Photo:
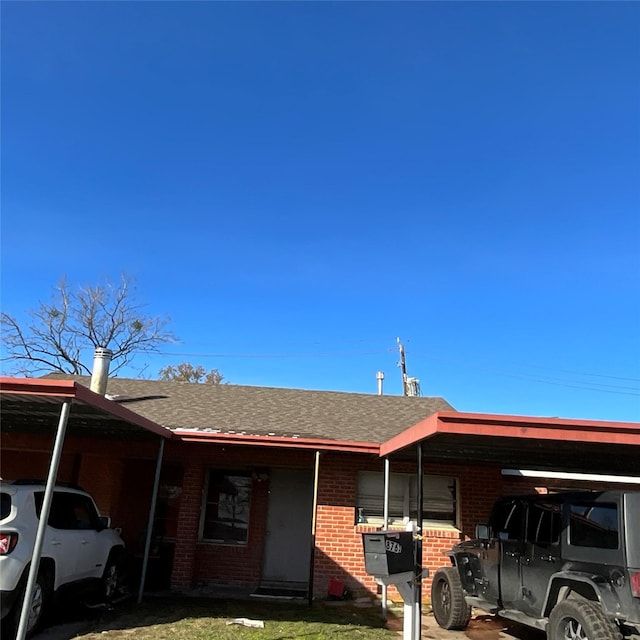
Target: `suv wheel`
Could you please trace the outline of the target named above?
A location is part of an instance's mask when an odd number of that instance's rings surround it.
[[[437,622],[442,628],[452,630],[462,630],[467,626],[471,616],[471,607],[466,603],[457,567],[446,567],[438,570],[434,575],[431,594],[433,614]]]
[[[618,640],[622,637],[616,624],[604,614],[599,604],[591,601],[573,600],[565,600],[557,605],[551,612],[547,629],[548,640]]]
[[[40,628],[49,603],[49,597],[50,593],[49,584],[46,573],[40,570],[37,575],[31,600],[28,610],[28,617],[26,629],[26,637],[30,637]],[[11,638],[16,635],[18,630],[24,597],[26,589],[26,578],[25,580],[21,596],[16,600],[11,613],[9,634]]]
[[[110,602],[114,600],[120,590],[122,577],[122,554],[117,551],[112,551],[107,562],[102,579],[102,592],[106,602]]]

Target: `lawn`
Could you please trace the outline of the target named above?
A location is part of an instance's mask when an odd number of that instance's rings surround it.
[[[379,607],[371,608],[358,608],[352,603],[347,603],[343,606],[333,606],[320,602],[310,606],[290,601],[226,601],[196,598],[164,598],[149,598],[139,605],[134,604],[122,605],[111,611],[104,612],[88,622],[88,629],[74,637],[84,640],[214,640],[242,640],[250,638],[254,640],[326,640],[337,637],[343,640],[389,640],[398,638],[398,633],[385,628]],[[264,621],[264,628],[254,628],[226,623],[237,618],[245,618]]]

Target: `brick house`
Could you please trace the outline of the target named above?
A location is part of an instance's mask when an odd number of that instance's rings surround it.
[[[332,578],[344,583],[349,590],[377,592],[375,581],[364,570],[361,534],[383,526],[384,458],[389,460],[389,526],[403,529],[416,518],[417,465],[416,450],[420,448],[424,479],[422,565],[433,570],[443,564],[443,552],[459,539],[472,534],[475,523],[485,521],[494,499],[505,493],[593,485],[594,481],[571,473],[611,474],[598,482],[636,481],[640,425],[634,424],[457,413],[443,398],[413,398],[228,385],[211,385],[111,378],[106,399],[88,390],[89,378],[52,375],[43,380],[0,379],[3,436],[0,461],[3,477],[46,477],[60,402],[69,397],[72,403],[58,479],[79,484],[94,493],[102,513],[108,513],[123,537],[134,561],[142,556],[153,489],[157,487],[148,586],[178,590],[207,585],[325,597]]]

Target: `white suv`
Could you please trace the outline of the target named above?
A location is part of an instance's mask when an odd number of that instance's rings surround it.
[[[79,489],[55,486],[48,523],[45,531],[40,564],[30,610],[27,634],[32,635],[39,626],[53,596],[64,588],[98,586],[107,602],[115,597],[120,586],[120,579],[124,558],[124,544],[118,533],[110,527],[110,519],[100,516],[91,495]],[[0,606],[3,628],[11,634],[17,629],[45,490],[45,484],[32,481],[0,481]]]

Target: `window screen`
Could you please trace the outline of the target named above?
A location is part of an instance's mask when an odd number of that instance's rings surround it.
[[[423,519],[455,525],[456,521],[457,487],[456,479],[451,477],[426,475],[423,482]],[[358,476],[358,491],[356,517],[358,522],[378,522],[383,519],[384,503],[384,474],[379,472],[360,472]],[[417,480],[413,474],[392,474],[389,479],[389,517],[392,522],[417,518]]]

